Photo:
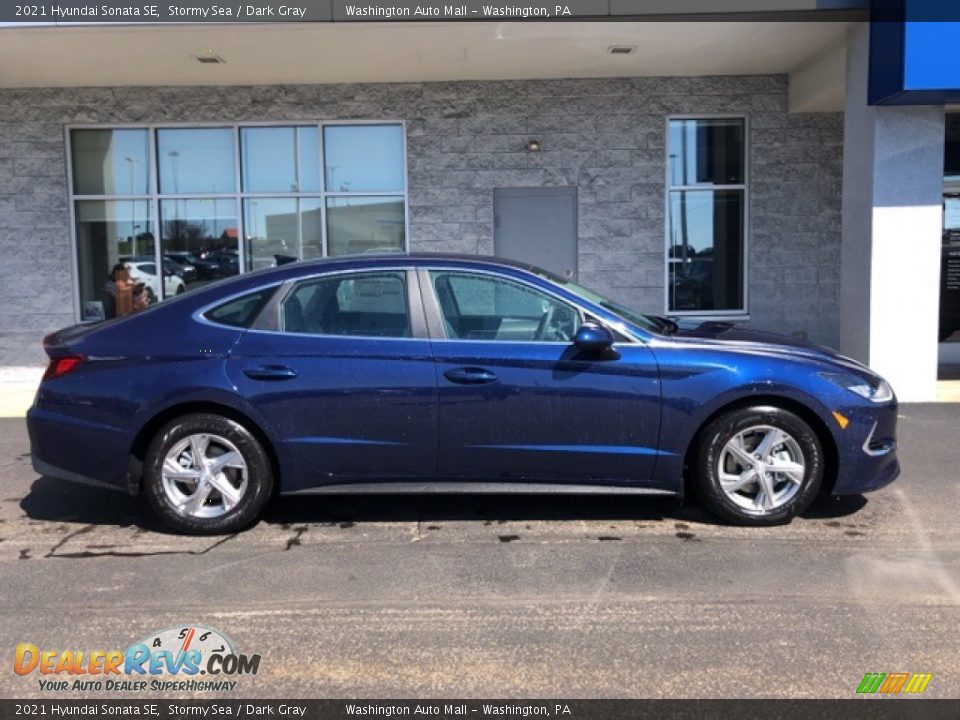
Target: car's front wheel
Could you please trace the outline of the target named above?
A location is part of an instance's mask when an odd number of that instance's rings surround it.
[[[817,495],[824,475],[824,454],[819,438],[809,424],[795,414],[781,408],[761,406],[733,410],[714,419],[700,432],[693,470],[697,493],[709,509],[722,518],[740,525],[766,526],[785,523],[806,509]]]
[[[254,522],[271,496],[274,480],[271,463],[262,445],[247,428],[231,419],[215,414],[202,413],[184,416],[169,423],[158,432],[148,450],[144,465],[144,489],[150,505],[164,522],[178,531],[194,534],[217,534],[238,531]]]

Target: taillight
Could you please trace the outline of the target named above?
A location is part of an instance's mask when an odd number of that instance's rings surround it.
[[[43,376],[43,380],[51,380],[62,376],[74,370],[84,359],[83,355],[75,354],[51,358],[47,368]]]

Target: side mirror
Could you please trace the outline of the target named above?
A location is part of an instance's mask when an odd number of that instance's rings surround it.
[[[614,342],[614,338],[611,332],[605,327],[592,323],[584,323],[578,330],[574,338],[573,342],[576,347],[582,351],[594,353],[601,352],[610,348]]]

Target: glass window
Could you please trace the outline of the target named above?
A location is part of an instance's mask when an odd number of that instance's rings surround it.
[[[403,135],[401,125],[332,125],[324,128],[325,179],[327,192],[379,192],[400,191],[404,189]]]
[[[70,130],[71,201],[74,205],[82,315],[93,319],[110,316],[101,287],[112,268],[119,262],[137,263],[123,272],[141,281],[152,303],[221,278],[308,258],[407,249],[403,125],[386,123],[361,125],[291,123],[286,125],[77,129]],[[124,296],[120,314],[131,309]]]
[[[375,337],[411,337],[405,271],[378,273],[360,273],[334,276],[301,283],[284,301],[282,311],[284,331],[294,333]]]
[[[243,160],[243,188],[245,192],[317,192],[320,188],[318,134],[316,126],[303,127],[258,127],[241,129],[241,152]]]
[[[327,199],[327,212],[328,252],[330,256],[378,252],[402,251],[406,247],[404,201],[402,197],[341,197]]]
[[[161,244],[163,253],[172,255],[188,253],[214,267],[207,266],[207,277],[224,277],[236,274],[239,270],[236,204],[234,199],[200,198],[160,200],[160,213]],[[181,292],[188,283],[193,287],[205,284],[199,272],[180,278],[180,283],[170,279],[165,285],[163,298]]]
[[[541,342],[571,342],[580,324],[579,313],[575,308],[531,287],[505,279],[491,276],[438,271],[431,271],[431,278],[449,339]]]
[[[160,192],[166,194],[206,194],[231,193],[235,191],[235,161],[234,130],[230,128],[170,128],[157,130],[157,146]]]
[[[322,256],[322,237],[321,204],[320,199],[304,198],[249,198],[243,202],[247,270],[254,270],[294,262],[302,258]]]
[[[744,121],[740,119],[680,119],[670,121],[669,142],[669,162],[670,184],[675,186],[704,185],[734,185],[744,183]]]
[[[939,329],[939,342],[960,343],[960,113],[948,112],[946,116],[943,223],[940,296]]]
[[[955,190],[960,190],[960,113],[947,113],[945,118],[946,130],[945,153],[945,175],[947,184],[952,184]]]
[[[743,226],[743,192],[725,190],[716,192],[702,191],[679,191],[670,193],[670,219],[671,235],[669,287],[672,311],[723,310],[740,309],[742,302],[743,263],[742,250]]]
[[[234,327],[248,328],[256,318],[260,311],[266,304],[277,288],[269,288],[251,293],[227,302],[207,312],[204,316],[210,321]]]
[[[78,246],[79,278],[82,319],[91,321],[108,319],[133,312],[133,284],[127,264],[133,259],[154,256],[155,242],[150,221],[148,201],[107,201],[85,200],[76,202],[76,234]]]
[[[670,120],[669,155],[671,185],[668,191],[668,313],[741,312],[745,311],[745,233],[746,187],[744,183],[744,121],[739,119],[718,119],[690,120]]]
[[[149,136],[147,130],[131,129],[92,129],[88,130],[72,130],[71,135],[73,182],[74,193],[78,195],[146,195],[149,191]]]

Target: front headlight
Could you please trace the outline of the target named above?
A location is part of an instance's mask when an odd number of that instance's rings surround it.
[[[821,373],[822,377],[836,384],[849,390],[866,399],[876,403],[884,403],[892,400],[894,396],[892,388],[887,381],[880,378],[878,384],[874,385],[868,379],[851,374]]]

